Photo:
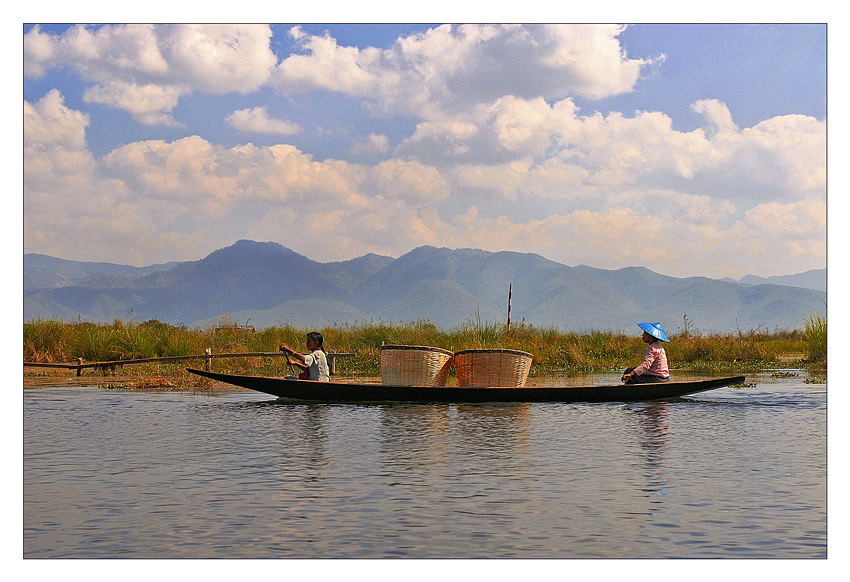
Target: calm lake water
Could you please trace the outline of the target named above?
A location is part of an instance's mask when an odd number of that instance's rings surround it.
[[[668,403],[417,405],[315,405],[282,403],[260,393],[220,392],[215,394],[126,392],[90,387],[55,387],[24,390],[24,558],[826,558],[826,385],[805,383],[801,376],[775,379],[768,374],[747,377],[756,386],[720,389]]]

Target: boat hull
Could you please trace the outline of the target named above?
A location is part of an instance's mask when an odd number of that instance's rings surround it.
[[[222,374],[187,368],[188,372],[215,380],[282,398],[310,401],[329,402],[418,402],[441,403],[506,402],[617,402],[667,400],[744,382],[745,377],[741,376],[695,381],[686,381],[643,384],[584,386],[500,387],[455,387],[395,386],[380,384],[363,384],[301,380],[282,378]]]

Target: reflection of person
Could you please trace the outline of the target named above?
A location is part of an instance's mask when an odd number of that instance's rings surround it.
[[[628,384],[662,382],[669,381],[669,372],[666,353],[660,342],[670,342],[660,323],[638,323],[639,327],[643,330],[642,341],[648,344],[644,354],[643,362],[639,366],[627,368],[624,372],[621,381]]]
[[[305,371],[298,378],[328,382],[330,381],[329,368],[323,346],[323,336],[318,332],[311,332],[307,334],[306,344],[310,354],[301,354],[293,350],[285,344],[280,344],[280,350],[292,355],[296,359],[294,365]]]

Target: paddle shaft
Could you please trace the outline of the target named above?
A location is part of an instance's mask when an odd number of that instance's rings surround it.
[[[300,374],[300,373],[296,368],[292,361],[290,360],[288,351],[287,353],[286,351],[285,354],[286,360],[292,372],[296,375]]]

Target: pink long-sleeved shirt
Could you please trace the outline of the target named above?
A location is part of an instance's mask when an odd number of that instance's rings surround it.
[[[646,373],[657,376],[665,377],[669,377],[669,372],[666,352],[659,341],[655,341],[648,345],[645,351],[643,362],[633,370],[634,375],[642,375]]]

